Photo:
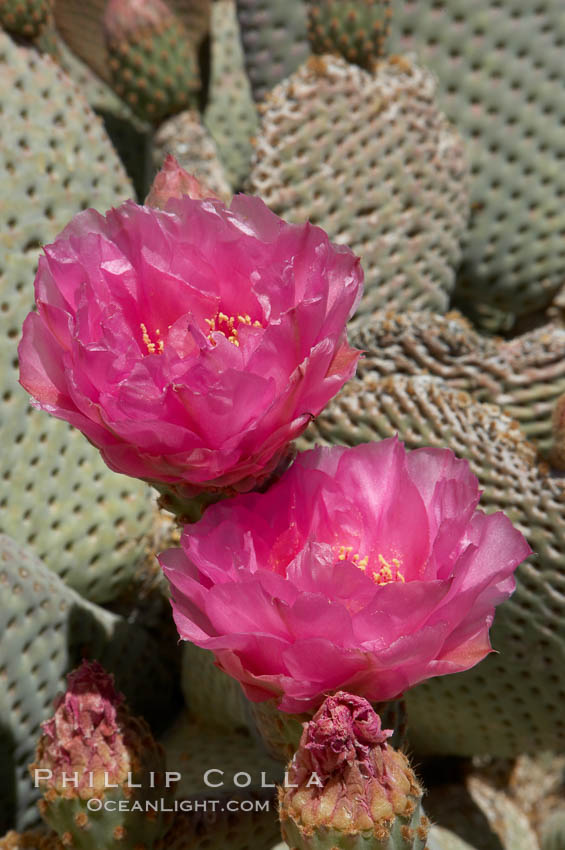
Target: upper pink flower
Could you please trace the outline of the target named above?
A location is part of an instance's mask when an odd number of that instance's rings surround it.
[[[524,538],[501,512],[487,516],[477,509],[480,495],[478,483],[467,462],[456,458],[450,450],[426,448],[407,453],[396,438],[348,449],[339,447],[318,449],[300,455],[291,468],[264,494],[247,494],[209,508],[201,521],[184,532],[180,549],[169,549],[159,558],[171,585],[174,616],[180,636],[214,652],[220,667],[240,681],[248,697],[255,702],[277,697],[282,711],[297,713],[317,707],[327,694],[342,688],[373,701],[389,700],[428,677],[466,670],[490,652],[489,631],[496,605],[511,595],[515,585],[513,571],[531,550]]]
[[[181,497],[223,488],[248,490],[273,471],[290,443],[354,373],[359,353],[348,345],[344,326],[361,296],[362,272],[359,261],[347,247],[334,245],[318,226],[286,224],[256,198],[239,195],[228,210],[218,199],[172,198],[164,211],[127,202],[103,216],[92,210],[78,214],[40,259],[35,285],[37,310],[26,318],[19,350],[21,383],[35,399],[35,405],[77,426],[100,450],[107,464],[115,471],[171,486]]]

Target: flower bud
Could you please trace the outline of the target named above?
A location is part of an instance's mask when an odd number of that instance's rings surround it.
[[[285,787],[279,791],[279,808],[283,838],[290,847],[300,850],[328,850],[345,847],[357,850],[421,850],[425,847],[429,824],[421,809],[422,791],[405,755],[389,746],[387,742],[393,730],[382,730],[380,719],[367,700],[343,692],[327,698],[310,722],[305,724],[299,747],[289,767]]]
[[[203,183],[180,166],[175,157],[169,154],[164,161],[161,169],[155,177],[145,201],[145,205],[157,208],[164,209],[170,199],[177,198],[186,195],[194,200],[214,199],[219,200],[218,196]]]
[[[149,848],[160,835],[164,827],[162,814],[147,802],[157,800],[166,792],[161,786],[164,770],[164,756],[145,721],[130,714],[121,695],[115,688],[113,678],[96,662],[85,662],[67,677],[67,691],[56,700],[54,716],[43,724],[43,733],[37,746],[35,763],[29,767],[35,782],[41,789],[44,797],[38,805],[43,819],[60,837],[63,845],[83,850],[126,850],[143,847]]]

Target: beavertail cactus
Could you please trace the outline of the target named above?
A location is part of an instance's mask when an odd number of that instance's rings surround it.
[[[213,4],[211,43],[211,73],[207,105],[203,120],[216,145],[228,179],[234,187],[240,187],[249,174],[253,149],[252,140],[258,130],[258,115],[244,67],[244,60],[234,0],[218,0]]]
[[[519,316],[547,306],[562,284],[565,274],[563,198],[565,190],[564,150],[562,135],[563,107],[562,66],[564,35],[563,4],[558,0],[436,0],[422,3],[415,0],[393,0],[389,50],[394,53],[412,53],[439,78],[439,105],[466,140],[472,175],[471,188],[472,216],[464,239],[462,264],[457,281],[457,294],[470,309],[484,303]]]
[[[237,13],[239,21],[246,65],[255,101],[262,101],[274,86],[294,71],[310,54],[307,35],[307,6],[304,0],[237,0]]]
[[[374,66],[379,56],[383,55],[386,40],[390,26],[391,10],[391,0],[333,0],[312,0],[309,6],[309,36],[312,49],[315,54],[336,53],[351,62],[371,70]]]
[[[421,808],[422,791],[405,755],[386,744],[392,730],[382,730],[380,718],[365,699],[339,691],[335,696],[329,696],[310,722],[305,725],[298,750],[290,764],[285,785],[279,792],[279,807],[282,835],[289,846],[301,850],[329,850],[333,848],[354,848],[358,850],[424,850],[430,825]]]
[[[55,0],[0,0],[0,27],[17,36],[33,41],[39,37],[48,21]]]
[[[151,847],[164,829],[163,818],[150,803],[163,795],[166,788],[163,752],[153,739],[149,728],[144,720],[131,715],[124,704],[124,697],[116,691],[112,677],[96,662],[85,662],[67,678],[67,692],[56,701],[54,716],[43,724],[43,733],[38,744],[35,761],[30,767],[34,782],[43,791],[43,799],[39,804],[41,814],[47,824],[57,832],[66,846],[88,850]]]
[[[112,83],[119,94],[139,117],[148,121],[155,122],[188,106],[193,98],[198,87],[198,79],[194,50],[181,19],[161,0],[109,0],[104,16],[104,25]]]
[[[558,457],[563,403],[558,401],[565,393],[565,330],[556,321],[509,340],[483,336],[475,331],[466,319],[454,312],[442,317],[430,312],[411,312],[376,311],[355,321],[350,327],[350,336],[354,345],[365,352],[357,371],[359,379],[368,374],[375,376],[428,374],[440,378],[455,389],[464,389],[478,400],[495,403],[518,421],[526,436],[545,454],[554,438],[555,466],[559,465]]]
[[[455,282],[455,269],[461,257],[460,244],[468,219],[468,177],[462,140],[436,105],[436,81],[428,71],[408,60],[396,58],[380,64],[374,75],[340,58],[328,55],[313,57],[275,88],[262,108],[263,113],[249,185],[278,214],[297,222],[307,221],[322,226],[335,241],[349,245],[361,258],[367,283],[359,311],[365,313],[381,307],[446,311]]]
[[[49,57],[39,56],[34,49],[17,47],[7,35],[0,32],[0,112],[2,116],[2,142],[0,146],[0,172],[3,190],[0,196],[0,368],[3,380],[0,425],[5,450],[0,457],[0,531],[34,547],[40,558],[81,594],[96,602],[106,602],[123,592],[139,566],[153,521],[152,496],[149,488],[110,473],[92,448],[79,433],[31,408],[27,396],[18,384],[17,346],[23,320],[33,304],[32,285],[41,244],[51,242],[74,214],[89,207],[106,209],[131,196],[133,190],[98,117],[93,114],[81,92]]]

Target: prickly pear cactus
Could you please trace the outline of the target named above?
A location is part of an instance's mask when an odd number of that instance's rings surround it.
[[[346,60],[369,70],[373,68],[378,58],[384,54],[386,40],[390,26],[391,8],[389,0],[316,0],[311,0],[308,9],[308,30],[312,51],[316,54],[332,53],[343,56]]]
[[[235,187],[240,187],[250,171],[252,151],[252,139],[258,130],[258,116],[244,67],[234,0],[218,0],[213,4],[212,19],[211,73],[208,102],[204,115],[204,123],[215,141],[228,181]]]
[[[133,706],[151,716],[171,709],[171,683],[158,649],[140,626],[130,624],[122,618],[84,600],[41,563],[28,547],[24,547],[4,535],[0,535],[0,587],[2,591],[2,605],[0,609],[0,630],[2,634],[0,657],[0,713],[2,720],[0,740],[0,832],[11,827],[26,828],[36,822],[38,815],[35,805],[37,794],[27,769],[40,731],[40,723],[49,717],[54,699],[64,684],[64,675],[84,657],[97,658],[116,675],[117,684],[128,696]],[[152,681],[152,689],[139,689],[139,681]]]
[[[198,72],[193,45],[180,18],[161,0],[110,0],[105,10],[103,22],[109,61],[110,79],[116,91],[142,120],[156,122],[189,106],[199,87]]]
[[[307,6],[304,0],[237,0],[237,13],[241,30],[241,37],[244,49],[245,63],[255,101],[261,102],[276,84],[295,71],[308,56],[310,52],[307,35]]]
[[[449,447],[460,457],[467,458],[484,492],[480,503],[485,511],[503,510],[528,539],[534,553],[517,571],[517,589],[513,597],[499,608],[491,632],[492,646],[497,650],[471,671],[429,680],[406,693],[409,738],[417,751],[466,755],[481,753],[506,757],[544,749],[565,750],[565,724],[561,708],[565,693],[563,670],[565,663],[565,544],[565,488],[564,481],[548,477],[536,465],[535,449],[526,441],[518,425],[494,405],[476,402],[466,393],[428,376],[405,377],[397,375],[386,378],[367,371],[362,378],[351,381],[310,427],[299,444],[302,449],[316,442],[352,445],[398,434],[410,449],[425,445]]]
[[[358,364],[358,377],[371,373],[383,376],[429,374],[440,378],[452,387],[465,390],[479,401],[493,402],[519,422],[525,435],[545,454],[551,448],[553,437],[552,424],[558,399],[565,394],[565,329],[554,322],[508,341],[482,336],[458,313],[440,316],[424,312],[394,313],[390,311],[381,311],[359,319],[352,324],[348,335],[352,344],[366,353]]]
[[[565,33],[562,0],[475,0],[434,0],[427,4],[414,0],[393,0],[389,48],[392,53],[415,52],[421,62],[438,76],[440,106],[466,139],[472,174],[471,192],[472,216],[465,243],[457,291],[467,306],[484,302],[519,316],[546,306],[562,284],[565,273],[565,257],[563,250],[565,177],[562,126],[564,115],[561,68]]]
[[[435,81],[428,72],[404,59],[382,63],[374,76],[336,57],[314,57],[275,89],[264,108],[249,185],[278,215],[297,222],[308,220],[323,227],[334,241],[347,244],[361,257],[365,275],[365,291],[359,310],[364,313],[383,306],[446,311],[454,283],[455,269],[460,258],[460,240],[466,225],[468,210],[467,175],[462,141],[435,105]]]
[[[199,113],[195,110],[186,110],[164,121],[155,134],[153,145],[153,164],[155,172],[159,170],[168,154],[173,155],[181,167],[201,181],[226,202],[230,200],[233,193],[223,165],[219,157],[216,143],[202,123]]]
[[[0,27],[17,36],[32,41],[38,38],[48,21],[53,5],[53,0],[0,0]]]
[[[0,461],[0,529],[23,543],[32,544],[41,558],[82,594],[96,601],[108,601],[121,591],[134,574],[145,549],[144,536],[149,533],[154,518],[151,491],[142,484],[109,471],[96,452],[79,432],[30,406],[28,396],[18,384],[17,346],[23,320],[34,303],[33,282],[41,244],[52,241],[75,213],[89,206],[104,210],[132,195],[131,187],[97,117],[93,114],[81,95],[50,59],[14,45],[9,37],[0,33],[1,122],[0,167],[4,189],[0,197],[0,325],[3,342],[0,358],[0,370],[4,377],[0,422],[5,450]]]

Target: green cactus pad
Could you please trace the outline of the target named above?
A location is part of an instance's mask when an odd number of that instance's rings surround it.
[[[52,714],[53,701],[59,691],[64,690],[64,675],[77,665],[83,657],[95,658],[115,674],[117,687],[124,692],[133,708],[150,716],[171,710],[171,684],[168,671],[162,666],[162,655],[141,627],[84,600],[41,563],[32,552],[4,535],[0,535],[0,587],[2,591],[2,605],[0,609],[0,631],[2,638],[0,657],[0,715],[3,721],[0,736],[0,831],[9,827],[28,828],[39,818],[34,803],[37,796],[27,769],[40,731],[40,724]],[[151,690],[139,685],[151,680]]]
[[[155,171],[159,170],[166,156],[171,153],[182,168],[200,180],[226,202],[231,199],[232,191],[223,165],[220,160],[216,143],[202,123],[198,112],[194,110],[186,110],[164,121],[155,134],[153,145],[153,163]]]
[[[187,108],[195,99],[199,86],[198,71],[194,47],[180,18],[161,0],[154,0],[141,7],[132,0],[113,0],[108,4],[104,17],[104,26],[111,83],[118,94],[142,121],[157,123],[165,117]]]
[[[410,449],[422,446],[450,447],[459,457],[467,458],[483,489],[481,506],[487,513],[502,509],[526,537],[535,553],[517,570],[517,591],[498,609],[491,635],[493,647],[497,650],[470,671],[430,680],[405,693],[409,739],[418,752],[465,755],[488,754],[506,757],[542,749],[565,750],[565,722],[562,711],[565,689],[565,487],[562,480],[550,478],[535,463],[535,450],[525,439],[518,425],[495,405],[478,403],[467,394],[428,376],[382,378],[379,374],[366,372],[361,379],[351,380],[308,429],[299,443],[301,449],[316,443],[354,445],[398,434]]]
[[[238,682],[214,665],[214,654],[187,641],[183,645],[181,684],[184,696],[192,719],[202,725],[215,727],[226,730],[247,729],[249,725],[249,715],[247,701]]]
[[[274,794],[274,784],[281,781],[283,774],[283,766],[265,754],[263,748],[242,728],[228,730],[222,726],[211,727],[210,723],[194,722],[188,712],[184,712],[161,740],[166,753],[168,770],[180,773],[182,778],[175,786],[175,798],[188,799],[206,796],[214,798],[223,793],[230,793],[244,788],[267,794]]]
[[[255,101],[262,102],[274,86],[295,71],[308,56],[310,52],[307,35],[307,3],[303,0],[237,0],[237,13],[241,30],[241,37],[244,49],[245,63]]]
[[[554,322],[508,341],[481,336],[456,312],[444,317],[424,312],[397,313],[381,311],[359,319],[351,325],[349,333],[350,343],[366,353],[359,363],[357,375],[362,378],[367,372],[383,376],[429,374],[440,378],[452,387],[465,390],[478,400],[497,404],[510,416],[519,422],[525,435],[545,454],[552,444],[552,416],[557,401],[565,392],[565,329]]]
[[[53,0],[0,0],[0,27],[14,35],[33,42],[40,36],[48,21],[53,5]]]
[[[87,809],[88,802],[77,797],[70,799],[59,799],[43,809],[43,817],[59,836],[64,847],[74,850],[133,850],[149,850],[154,847],[154,839],[161,836],[163,816],[134,810],[130,812],[127,807],[146,802],[133,800],[120,789],[105,792],[101,810],[94,811]],[[147,798],[154,805],[158,792],[148,792]],[[116,808],[110,811],[105,806],[111,806]],[[142,777],[131,777],[136,781]],[[120,811],[120,805],[125,809]]]
[[[0,529],[23,543],[31,543],[47,564],[84,595],[98,602],[112,599],[131,579],[144,552],[144,536],[150,532],[154,514],[151,492],[145,485],[109,471],[98,455],[81,434],[60,421],[31,408],[28,395],[18,384],[17,346],[23,320],[34,304],[33,281],[41,244],[53,241],[74,214],[89,206],[104,210],[130,196],[133,191],[99,121],[77,90],[50,59],[24,48],[17,48],[7,36],[0,34],[0,75],[3,81],[0,103],[2,114],[0,161],[3,190],[0,200],[0,319],[3,342],[0,365],[4,380],[0,422],[5,450],[0,461]]]
[[[454,270],[460,258],[460,239],[464,231],[468,212],[467,176],[462,141],[435,106],[435,82],[428,72],[403,59],[380,64],[374,76],[336,57],[314,57],[275,89],[264,109],[249,186],[281,217],[297,222],[308,220],[323,227],[334,241],[347,244],[361,257],[365,274],[365,291],[359,310],[364,313],[383,306],[446,311],[454,280]]]
[[[564,160],[562,66],[565,41],[565,21],[562,0],[431,0],[428,4],[417,0],[394,0],[389,47],[393,53],[416,52],[419,60],[439,77],[439,104],[467,141],[472,174],[471,192],[472,216],[456,290],[466,304],[482,302],[519,315],[547,306],[565,278],[565,254],[563,250],[565,178]]]
[[[308,32],[313,53],[318,54],[332,53],[343,56],[346,60],[372,71],[378,58],[383,55],[390,24],[391,11],[390,0],[315,0],[311,0],[309,5]]]
[[[275,846],[280,840],[280,826],[276,818],[274,801],[267,799],[251,792],[236,792],[227,796],[216,793],[211,796],[217,801],[217,807],[213,812],[209,803],[207,809],[203,810],[204,800],[200,799],[194,802],[194,811],[180,812],[176,815],[172,826],[164,840],[156,845],[155,850],[229,850],[275,850]]]
[[[204,123],[214,139],[228,180],[235,188],[239,188],[249,174],[252,154],[252,139],[258,130],[258,116],[244,67],[234,0],[216,0],[212,10],[212,22],[211,75],[208,102],[204,115]]]

